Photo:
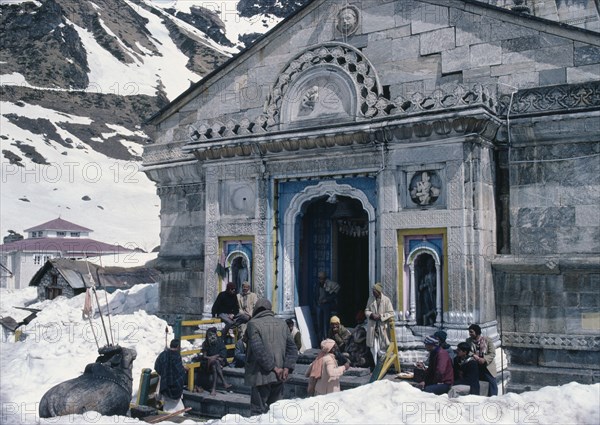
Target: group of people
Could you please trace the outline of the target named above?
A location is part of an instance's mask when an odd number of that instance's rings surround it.
[[[266,299],[259,299],[249,291],[249,286],[243,285],[242,293],[238,297],[238,308],[231,304],[231,294],[235,295],[235,286],[228,284],[226,290],[228,294],[220,293],[215,302],[217,309],[213,306],[213,313],[225,322],[224,335],[234,326],[244,326],[245,330],[236,344],[235,362],[243,362],[245,384],[251,386],[251,413],[255,415],[265,413],[269,410],[269,406],[283,397],[283,385],[295,366],[300,349],[294,341],[291,330],[286,321],[275,317],[270,301]],[[155,369],[161,378],[160,383],[160,392],[165,400],[165,406],[180,401],[187,378],[187,370],[182,361],[180,340],[175,339],[170,342],[170,347],[161,353],[156,360]],[[202,344],[201,353],[195,360],[199,361],[202,373],[198,375],[198,384],[210,384],[212,396],[216,393],[216,384],[220,381],[226,390],[231,387],[223,375],[223,369],[227,364],[227,353],[225,344],[216,327],[211,327],[206,332],[206,337]],[[244,348],[238,353],[238,345]]]
[[[334,315],[336,304],[336,298],[340,288],[339,284],[327,278],[326,272],[319,272],[317,283],[315,287],[317,327],[321,350],[306,372],[309,381],[307,391],[308,395],[320,395],[340,391],[340,378],[349,367],[374,367],[378,360],[385,352],[389,344],[389,321],[394,315],[394,310],[390,299],[383,294],[383,287],[381,283],[376,283],[373,287],[371,295],[365,307],[364,314],[367,321],[366,328],[358,325],[352,333],[341,322],[338,316]]]
[[[253,415],[267,413],[271,404],[282,398],[284,383],[294,368],[299,354],[305,350],[302,336],[293,319],[284,320],[275,317],[270,301],[251,292],[249,283],[244,281],[240,295],[233,283],[227,284],[226,289],[217,296],[212,308],[212,314],[226,323],[221,334],[227,337],[231,328],[238,327],[240,337],[235,344],[234,366],[245,368],[245,383],[251,387],[251,411]],[[388,326],[395,313],[390,299],[384,295],[381,283],[375,283],[364,311],[366,326],[357,326],[352,332],[344,326],[329,305],[332,293],[337,293],[340,285],[327,279],[325,273],[319,273],[318,292],[318,327],[321,338],[320,351],[306,372],[309,382],[307,390],[309,395],[319,395],[340,391],[340,377],[351,367],[374,367],[390,344]],[[481,328],[477,325],[470,325],[468,340],[459,344],[455,353],[446,342],[446,332],[440,331],[425,338],[424,343],[429,354],[426,362],[416,364],[415,377],[422,376],[417,385],[425,391],[437,394],[448,393],[451,389],[459,394],[479,394],[479,380],[489,382],[489,395],[497,395],[497,386],[495,376],[495,348],[490,338],[481,335]],[[201,364],[196,390],[209,385],[214,396],[219,380],[226,390],[231,387],[223,375],[223,369],[227,364],[227,352],[223,338],[219,336],[215,326],[207,330],[198,359]],[[187,378],[187,370],[180,355],[181,343],[176,339],[156,358],[155,369],[161,377],[160,392],[172,404],[180,401]]]
[[[415,374],[416,386],[427,392],[439,395],[448,393],[450,397],[468,394],[480,394],[480,381],[488,382],[488,396],[498,395],[498,390],[496,378],[495,351],[495,346],[489,337],[482,335],[480,325],[473,324],[468,327],[469,336],[465,341],[458,344],[455,353],[446,342],[446,332],[440,330],[431,336],[427,336],[424,340],[424,345],[429,354],[426,362],[420,362],[416,364]]]
[[[389,344],[389,319],[393,318],[395,314],[391,300],[383,292],[383,287],[381,283],[376,283],[373,288],[364,310],[364,314],[367,321],[366,330],[366,346],[370,348],[372,358],[375,364],[380,356],[384,354]],[[338,327],[340,321],[334,314],[337,296],[341,286],[328,278],[325,272],[321,271],[318,275],[318,280],[314,291],[316,298],[317,333],[320,341],[334,337],[339,346],[341,340],[337,335],[341,334],[337,328],[332,333],[332,317],[336,317]],[[342,331],[346,339],[350,338],[350,331]]]

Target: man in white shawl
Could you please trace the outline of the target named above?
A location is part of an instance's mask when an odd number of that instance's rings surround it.
[[[375,364],[378,363],[380,352],[385,352],[390,342],[388,334],[388,320],[394,317],[394,310],[390,299],[382,293],[383,288],[381,283],[376,283],[373,287],[372,294],[367,302],[365,310],[365,315],[368,320],[366,344],[371,350]]]

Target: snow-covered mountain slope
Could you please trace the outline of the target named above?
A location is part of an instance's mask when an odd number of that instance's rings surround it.
[[[298,6],[307,0],[186,0],[182,1],[120,0],[73,1],[69,0],[3,1],[0,5],[0,29],[3,42],[0,51],[0,135],[2,173],[0,183],[0,236],[5,236],[10,229],[17,232],[59,216],[94,230],[94,239],[150,250],[159,244],[159,202],[154,186],[140,170],[140,159],[143,146],[149,140],[140,127],[143,121],[198,80],[245,47],[245,43],[276,25],[290,10],[288,3]]]

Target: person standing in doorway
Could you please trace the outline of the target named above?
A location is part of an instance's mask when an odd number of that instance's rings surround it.
[[[383,288],[381,283],[376,283],[373,287],[371,296],[367,302],[365,310],[365,314],[368,320],[367,331],[367,346],[370,347],[375,365],[377,364],[380,354],[386,351],[390,342],[388,334],[388,320],[394,317],[394,310],[390,299],[382,293]]]
[[[468,327],[469,337],[466,342],[470,344],[473,354],[473,358],[479,363],[480,379],[489,383],[488,396],[494,396],[498,394],[498,388],[496,378],[495,347],[492,340],[488,336],[483,336],[480,326],[476,324],[473,324]]]
[[[304,352],[306,349],[304,346],[301,333],[297,326],[296,325],[294,319],[290,318],[286,320],[286,324],[287,324],[294,342],[297,347],[300,354]]]
[[[333,311],[336,306],[337,297],[340,287],[338,283],[328,279],[326,273],[321,270],[318,274],[318,279],[316,284],[314,293],[316,298],[317,326],[317,330],[319,341],[327,338],[329,327],[329,321]]]

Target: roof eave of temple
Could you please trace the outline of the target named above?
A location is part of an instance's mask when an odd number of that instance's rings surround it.
[[[432,114],[409,117],[384,117],[367,121],[360,121],[341,124],[317,126],[308,128],[274,131],[264,133],[222,138],[212,141],[190,141],[181,148],[184,153],[193,153],[199,160],[206,160],[250,156],[254,154],[263,155],[314,149],[362,145],[373,143],[408,143],[416,141],[433,140],[476,134],[488,140],[493,141],[502,121],[484,107]]]

